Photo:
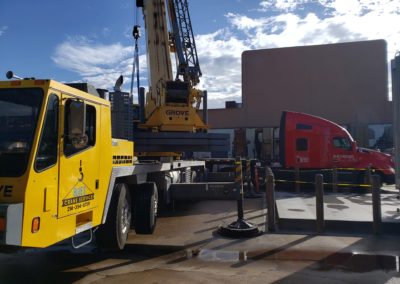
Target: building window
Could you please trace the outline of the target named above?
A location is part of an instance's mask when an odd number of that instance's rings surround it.
[[[391,148],[393,148],[393,128],[391,124],[372,124],[368,125],[368,147],[383,150]]]

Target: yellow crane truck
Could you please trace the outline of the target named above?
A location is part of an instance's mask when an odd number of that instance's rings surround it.
[[[134,155],[134,143],[127,140],[112,138],[110,102],[104,98],[88,85],[80,84],[83,90],[52,80],[38,80],[31,78],[19,80],[0,81],[0,246],[36,247],[40,248],[49,246],[68,238],[72,238],[72,245],[76,248],[91,242],[94,234],[100,248],[118,250],[124,247],[131,227],[139,234],[152,234],[155,227],[159,200],[163,203],[170,204],[171,200],[204,199],[237,199],[238,190],[228,173],[220,173],[219,177],[212,175],[212,180],[225,180],[225,182],[202,182],[194,183],[195,173],[203,174],[207,162],[198,160],[143,161],[139,162]],[[76,239],[76,235],[86,235]]]
[[[133,142],[111,138],[110,101],[52,80],[23,79],[23,80],[0,81],[0,244],[27,247],[46,247],[85,231],[90,233],[90,241],[96,228],[97,243],[102,247],[112,249],[123,249],[131,225],[137,233],[152,234],[156,221],[158,196],[156,182],[150,182],[152,174],[164,172],[163,179],[165,175],[178,176],[179,170],[204,166],[204,161],[182,161],[138,163],[135,158]],[[83,245],[74,243],[76,247]]]
[[[201,74],[198,64],[188,13],[187,1],[178,0],[168,1],[173,25],[176,31],[173,44],[168,41],[165,0],[151,1],[137,1],[138,7],[143,7],[148,37],[150,58],[156,58],[155,52],[164,52],[167,60],[156,62],[152,60],[149,66],[152,81],[146,104],[142,100],[141,111],[147,115],[139,126],[143,131],[134,134],[134,143],[125,139],[116,139],[112,137],[113,122],[110,101],[99,91],[87,84],[65,84],[52,80],[22,79],[8,72],[7,78],[18,80],[0,81],[0,246],[35,247],[46,247],[71,237],[75,248],[90,243],[94,235],[99,246],[106,249],[123,249],[131,227],[139,234],[149,234],[154,231],[159,201],[164,204],[187,199],[237,199],[239,192],[231,173],[207,174],[205,161],[172,159],[172,155],[162,157],[163,153],[190,151],[228,150],[226,135],[209,135],[203,132],[209,127],[202,122],[192,104],[201,100],[201,92],[193,88]],[[169,52],[166,48],[171,44],[181,51],[178,79],[172,81]],[[137,160],[135,152],[146,153],[142,156],[160,156],[158,160]],[[211,182],[193,182],[206,174]],[[190,31],[192,36],[180,40],[178,34],[186,34]],[[161,42],[150,38],[158,38],[161,34],[166,37]],[[181,23],[181,32],[178,28],[177,17]],[[75,238],[84,234],[88,238]],[[161,115],[165,110],[167,116]]]

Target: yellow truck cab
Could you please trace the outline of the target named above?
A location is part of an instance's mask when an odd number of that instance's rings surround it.
[[[131,222],[131,200],[126,184],[120,182],[118,178],[131,176],[134,170],[133,142],[111,138],[110,102],[102,98],[52,80],[25,80],[0,81],[0,244],[27,247],[45,247],[85,231],[90,232],[90,240],[94,229],[104,223],[98,231],[98,242],[105,247],[123,248]],[[143,225],[139,230],[150,232],[154,228]],[[150,196],[154,195],[154,190],[150,190]]]
[[[225,172],[213,173],[206,171],[206,160],[183,160],[156,152],[149,153],[159,155],[159,159],[143,156],[140,161],[134,156],[134,143],[125,139],[112,138],[112,128],[116,129],[121,125],[130,131],[134,129],[134,123],[116,110],[103,94],[86,84],[64,84],[51,80],[29,79],[0,81],[0,249],[11,246],[40,248],[49,246],[71,237],[73,247],[78,248],[95,239],[100,248],[117,250],[124,248],[130,228],[139,234],[151,234],[155,230],[158,205],[170,205],[175,201],[219,199],[238,199],[239,190],[231,175],[227,176]],[[167,142],[178,150],[182,145],[195,142],[201,146],[209,137],[204,135],[195,139],[176,138]],[[163,132],[159,138],[148,143],[153,148],[155,142],[163,145]],[[227,139],[223,139],[216,149],[225,148]]]

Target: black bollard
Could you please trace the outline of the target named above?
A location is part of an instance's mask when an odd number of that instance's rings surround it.
[[[267,174],[266,179],[266,192],[267,204],[268,224],[268,231],[276,231],[276,218],[275,214],[276,210],[276,206],[274,182],[274,178],[273,174]]]
[[[373,215],[373,233],[376,234],[380,234],[381,232],[381,225],[382,221],[381,210],[381,205],[380,184],[380,176],[378,175],[373,175],[371,176],[372,186],[372,195]]]
[[[259,231],[258,227],[249,222],[244,219],[243,204],[243,195],[244,197],[243,188],[243,182],[242,167],[240,157],[235,159],[235,178],[236,184],[240,192],[237,202],[238,217],[237,221],[225,226],[219,226],[218,233],[224,236],[234,238],[247,238],[256,236],[260,235],[260,231]]]
[[[323,175],[318,173],[315,177],[316,200],[316,221],[317,233],[322,233],[324,230],[325,225],[324,222],[324,192],[323,179]]]
[[[332,190],[335,194],[337,191],[338,175],[338,172],[336,167],[334,167],[332,173]]]
[[[296,193],[299,193],[300,191],[300,182],[299,184],[300,178],[300,170],[297,166],[295,169],[295,189]]]

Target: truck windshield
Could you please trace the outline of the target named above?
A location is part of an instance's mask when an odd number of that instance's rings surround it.
[[[43,96],[43,90],[38,88],[17,88],[15,89],[0,89],[0,176],[5,177],[15,177],[23,175],[26,170],[30,154],[32,148],[32,144]]]

